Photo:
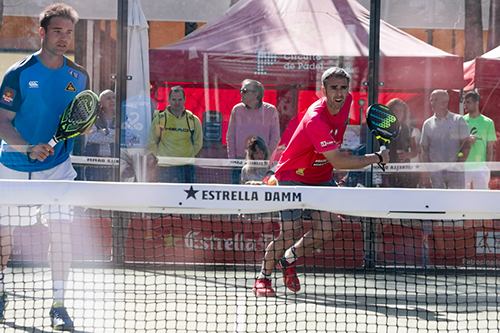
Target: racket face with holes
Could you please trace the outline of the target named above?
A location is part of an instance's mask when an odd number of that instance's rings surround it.
[[[393,113],[387,106],[380,104],[371,104],[367,110],[366,118],[367,120],[367,124],[370,130],[375,136],[381,145],[385,145],[389,143],[397,137],[399,133],[399,122],[397,118]]]
[[[99,98],[92,90],[85,90],[80,93],[72,100],[63,113],[58,128],[54,137],[56,142],[68,139],[76,136],[86,131],[94,122],[97,116]]]

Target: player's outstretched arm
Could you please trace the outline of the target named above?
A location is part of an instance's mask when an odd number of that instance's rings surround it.
[[[389,150],[380,151],[376,154],[368,154],[361,156],[357,156],[346,154],[342,152],[338,149],[334,149],[334,150],[323,152],[323,154],[336,170],[347,169],[357,169],[362,168],[371,164],[378,163],[380,162],[379,154],[382,158],[382,163],[386,165],[389,161]]]

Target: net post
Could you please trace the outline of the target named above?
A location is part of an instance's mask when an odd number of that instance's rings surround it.
[[[126,82],[128,50],[127,46],[128,38],[127,30],[128,26],[128,1],[124,0],[118,0],[117,7],[117,32],[116,55],[116,68],[117,72],[116,77],[116,89],[115,120],[116,124],[115,129],[115,142],[120,143],[115,145],[115,149],[114,156],[120,158],[121,156],[121,130],[122,120],[122,107],[127,97],[127,80]],[[120,182],[121,167],[119,163],[117,167],[118,171],[115,175],[115,181]]]
[[[112,231],[112,249],[113,247],[112,259],[113,263],[118,266],[122,266],[125,261],[125,249],[126,229],[130,220],[129,212],[125,212],[111,211]]]
[[[378,103],[379,83],[380,45],[379,47],[380,35],[380,15],[381,5],[380,0],[372,0],[370,7],[370,21],[369,44],[369,55],[368,59],[369,63],[368,88],[368,105]],[[367,149],[366,153],[374,153],[376,142],[373,138],[373,135],[367,126],[365,127],[366,133],[366,145]],[[373,166],[372,170],[366,173],[365,186],[373,186]]]
[[[370,21],[369,44],[369,74],[368,97],[368,104],[371,105],[378,102],[379,71],[380,55],[380,48],[379,44],[380,38],[380,14],[381,4],[380,0],[372,0],[370,7]],[[365,268],[375,269],[375,249],[374,218],[368,218],[364,224],[365,228],[364,236],[365,240],[364,244],[365,262]],[[375,149],[376,140],[373,139],[373,135],[366,126],[366,136],[367,140],[366,145],[367,149],[366,153],[372,153]],[[371,170],[366,172],[365,185],[371,187],[373,186],[373,164]]]
[[[364,267],[367,269],[374,269],[376,265],[375,266],[376,260],[375,235],[376,229],[375,231],[375,226],[376,218],[370,217],[368,218],[362,218],[363,223],[364,251]]]

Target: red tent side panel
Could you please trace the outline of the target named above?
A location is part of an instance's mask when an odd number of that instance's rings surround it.
[[[362,87],[368,79],[368,59],[364,57],[356,57],[286,56],[260,54],[244,56],[195,53],[165,49],[165,50],[150,50],[150,76],[152,81],[176,81],[202,83],[208,78],[208,82],[238,83],[247,78],[255,79],[265,84],[280,84],[315,85],[320,84],[321,73],[330,66],[338,66],[346,68],[352,76],[351,87]],[[461,89],[463,85],[463,59],[459,57],[382,57],[380,64],[380,81],[384,83],[384,87],[403,89]]]
[[[479,57],[474,60],[474,66],[470,66],[468,70],[466,68],[465,78],[466,80],[472,78],[472,84],[468,84],[465,90],[470,90],[476,88],[496,88],[500,87],[500,59],[491,59],[483,58]]]
[[[460,57],[386,57],[381,59],[379,80],[384,83],[384,86],[388,88],[409,89],[462,89],[464,76],[463,71],[463,59]]]
[[[191,54],[189,51],[163,50],[150,50],[150,81],[177,81],[199,83],[204,82],[208,78],[208,83],[220,82],[233,84],[239,83],[248,77],[259,81],[264,84],[279,84],[315,85],[320,81],[321,75],[326,68],[333,66],[347,67],[352,69],[353,84],[361,86],[367,76],[367,59],[363,57],[354,58],[310,56],[298,56],[292,55],[282,56],[262,54],[250,55],[232,55],[201,53]]]
[[[464,91],[467,91],[475,89],[485,88],[489,89],[491,88],[495,89],[500,87],[500,76],[497,74],[500,73],[500,59],[492,59],[479,57],[475,59],[464,64],[464,80],[465,86]]]

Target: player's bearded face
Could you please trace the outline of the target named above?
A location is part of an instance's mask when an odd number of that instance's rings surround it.
[[[477,109],[478,103],[473,101],[472,98],[468,98],[464,101],[464,105],[465,111],[470,113],[471,112],[475,111]]]
[[[71,20],[69,19],[58,17],[54,17],[56,18],[51,19],[46,30],[40,27],[40,34],[43,39],[42,41],[43,49],[48,52],[57,55],[61,55],[65,53],[68,49],[73,37],[74,26]]]
[[[327,104],[330,111],[335,111],[335,114],[338,113],[343,106],[347,98],[349,88],[347,79],[343,78],[341,79],[332,77],[328,80],[326,88],[322,86],[323,93],[327,100]]]

